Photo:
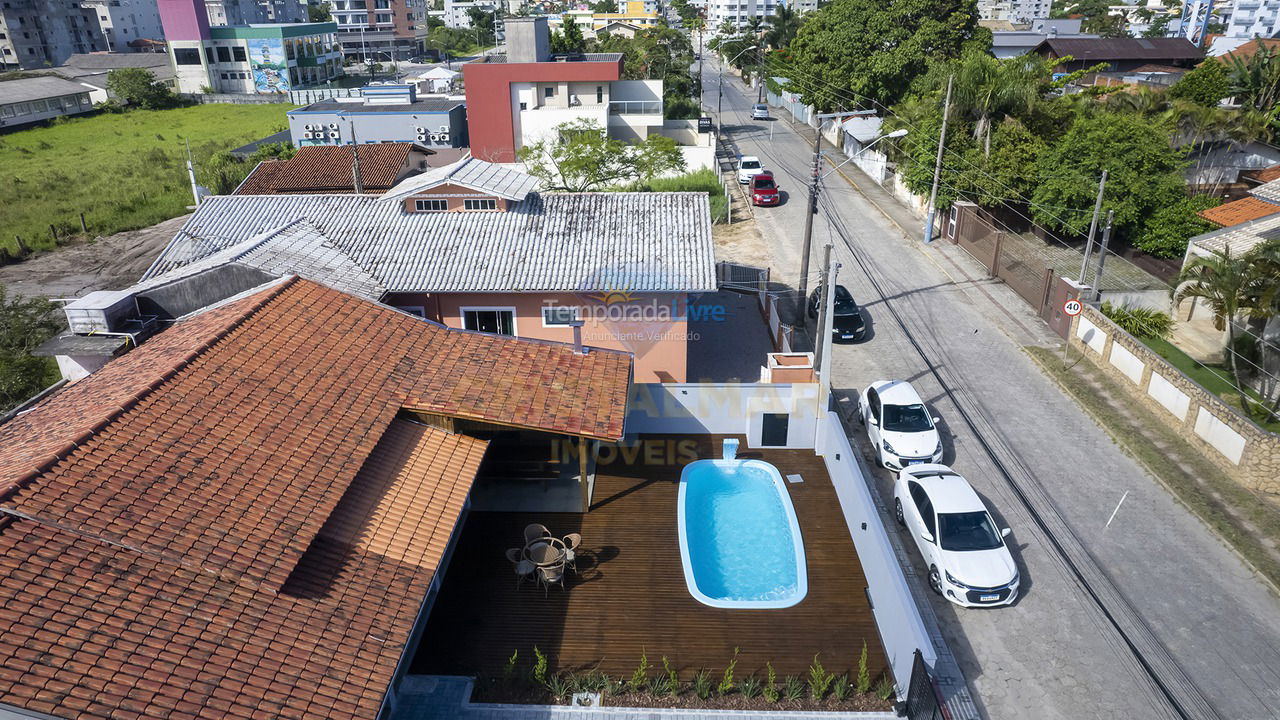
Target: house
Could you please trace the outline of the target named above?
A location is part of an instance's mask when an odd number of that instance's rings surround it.
[[[404,179],[382,195],[328,194],[238,195],[206,198],[144,276],[148,280],[198,261],[218,263],[223,253],[268,267],[271,273],[295,272],[312,277],[298,264],[316,262],[346,269],[334,286],[454,328],[634,352],[637,380],[681,382],[686,379],[690,296],[717,290],[708,198],[705,193],[538,193],[534,178],[498,165],[470,158]]]
[[[468,135],[472,154],[479,159],[502,163],[515,162],[519,148],[555,137],[559,125],[584,119],[606,129],[610,137],[629,141],[642,140],[652,134],[668,135],[681,144],[688,170],[714,166],[714,139],[710,133],[698,134],[695,120],[664,120],[663,85],[661,80],[622,80],[622,55],[618,53],[588,53],[553,57],[550,51],[550,36],[545,16],[507,19],[508,54],[482,57],[463,66],[468,106]]]
[[[159,6],[179,92],[200,93],[207,89],[220,93],[243,94],[277,94],[296,89],[323,85],[342,75],[342,52],[336,36],[336,23],[281,23],[219,26],[211,27],[203,0],[168,0]]]
[[[374,85],[363,87],[359,97],[325,99],[287,112],[290,131],[294,146],[364,143],[409,142],[437,148],[458,148],[467,146],[466,104],[462,97],[418,96],[416,84]]]
[[[1280,205],[1257,197],[1248,196],[1243,198],[1229,202],[1197,212],[1199,216],[1221,227],[1232,227],[1280,213]]]
[[[1280,179],[1275,179],[1252,188],[1248,197],[1202,211],[1196,214],[1222,227],[1216,230],[1201,234],[1190,239],[1184,259],[1184,264],[1192,257],[1229,252],[1234,256],[1239,256],[1270,239],[1280,237]]]
[[[1228,140],[1203,143],[1188,154],[1187,159],[1190,165],[1183,171],[1187,184],[1193,191],[1211,194],[1217,196],[1227,192],[1233,195],[1243,194],[1249,184],[1246,173],[1260,171],[1280,163],[1280,147],[1261,141],[1235,142]]]
[[[92,111],[91,87],[52,75],[44,75],[0,82],[0,128],[14,127],[64,116]]]
[[[104,102],[111,97],[107,87],[108,76],[112,70],[138,68],[151,72],[157,82],[176,91],[175,73],[169,59],[166,54],[143,52],[117,52],[113,53],[84,53],[70,56],[63,65],[53,69],[60,75],[90,87],[90,99],[92,103]]]
[[[437,66],[419,75],[418,80],[419,87],[429,93],[438,94],[448,94],[455,91],[460,81],[461,73],[450,69]]]
[[[268,276],[246,267],[229,267],[180,279],[120,299],[110,313],[68,316],[73,326],[168,314],[167,327],[80,381],[64,386],[0,425],[0,714],[16,717],[278,717],[373,720],[392,711],[468,511],[468,495],[495,436],[536,432],[577,444],[622,438],[632,360],[627,354],[596,349],[585,355],[566,345],[452,330],[302,278]]]
[[[593,37],[599,38],[602,34],[630,38],[634,38],[643,31],[642,27],[629,21],[617,20],[611,20],[598,27],[594,27],[591,32]]]
[[[1059,72],[1071,72],[1092,67],[1100,63],[1106,63],[1106,72],[1125,72],[1150,64],[1170,65],[1189,69],[1203,59],[1203,51],[1185,38],[1075,38],[1051,37],[1038,44],[1032,51],[1052,60],[1069,56],[1073,59],[1056,67]]]
[[[232,194],[241,195],[311,194],[322,193],[384,193],[403,180],[427,170],[429,157],[435,153],[428,148],[411,143],[382,143],[347,147],[313,145],[300,147],[293,157],[286,160],[267,160],[258,164]],[[357,152],[359,156],[360,188],[355,187],[354,167]]]

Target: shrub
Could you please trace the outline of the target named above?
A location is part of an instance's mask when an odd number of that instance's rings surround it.
[[[738,660],[739,648],[735,647],[733,656],[724,671],[722,679],[716,690],[719,695],[727,695],[731,693],[735,685],[734,680],[734,673]]]
[[[896,689],[894,681],[886,674],[880,678],[875,688],[875,695],[882,700],[889,700],[894,694]]]
[[[649,666],[646,653],[642,651],[639,663],[632,674],[629,683],[629,687],[632,692],[637,692],[641,693],[646,691],[648,687],[648,672]]]
[[[621,694],[625,691],[626,685],[622,679],[610,676],[606,676],[604,690],[607,694],[616,696]]]
[[[798,701],[803,697],[804,691],[804,682],[798,677],[793,675],[789,675],[784,679],[783,688],[783,694],[786,699],[790,701]]]
[[[860,694],[865,694],[871,689],[871,683],[868,666],[868,649],[866,641],[864,639],[858,662],[858,667],[855,690]]]
[[[577,690],[583,692],[596,693],[605,691],[609,687],[610,679],[606,674],[597,670],[593,670],[580,674],[575,678],[575,682]]]
[[[678,693],[680,687],[680,683],[677,671],[669,663],[668,658],[664,655],[662,658],[663,670],[667,680],[667,684],[670,694],[674,695]]]
[[[509,683],[514,680],[516,673],[516,667],[518,659],[518,648],[508,657],[504,665],[502,673],[502,678],[504,682]]]
[[[533,650],[535,661],[531,671],[531,676],[536,685],[545,686],[547,677],[548,660],[546,655],[541,652],[535,644]]]
[[[711,169],[705,168],[696,171],[676,176],[655,178],[643,183],[636,183],[622,187],[620,190],[634,192],[707,192],[709,196],[712,221],[719,224],[727,219],[728,203],[718,175]]]
[[[1104,302],[1101,307],[1102,313],[1131,335],[1140,338],[1150,338],[1165,339],[1171,334],[1173,327],[1173,321],[1169,314],[1144,307],[1130,307],[1122,305],[1114,305],[1109,302]]]
[[[698,698],[705,700],[709,698],[712,690],[712,684],[709,673],[705,669],[701,669],[694,677],[693,682],[693,689]]]
[[[770,662],[766,666],[766,680],[763,686],[762,691],[763,696],[768,702],[773,703],[778,701],[779,695],[777,688],[777,680],[776,673]]]
[[[834,679],[832,687],[832,694],[835,700],[840,701],[845,700],[849,693],[850,687],[849,679],[847,674],[842,674]]]
[[[812,697],[816,700],[821,700],[826,694],[835,678],[834,674],[828,673],[823,666],[819,659],[819,655],[816,653],[809,668],[809,686]]]
[[[739,684],[739,690],[744,698],[750,699],[758,696],[761,692],[761,681],[753,675],[749,675],[741,680]]]
[[[574,686],[572,679],[561,674],[553,674],[547,680],[545,687],[555,699],[562,699],[572,695]]]

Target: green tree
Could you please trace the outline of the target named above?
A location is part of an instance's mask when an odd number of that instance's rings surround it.
[[[533,176],[539,179],[545,188],[575,192],[596,191],[633,182],[646,182],[657,176],[681,171],[684,167],[683,155],[673,139],[652,133],[645,140],[632,144],[608,137],[603,128],[589,120],[581,119],[556,126],[558,138],[542,140],[522,147],[518,154]]]
[[[107,78],[107,89],[122,102],[144,109],[161,109],[171,107],[177,104],[177,98],[167,87],[156,81],[154,74],[149,70],[142,68],[123,68],[110,71]]]
[[[431,15],[426,18],[426,23],[425,23],[428,33],[436,28],[446,26],[445,22],[442,17]]]
[[[486,45],[492,43],[495,37],[496,13],[484,10],[478,7],[471,7],[466,10],[478,45]]]
[[[0,412],[5,412],[36,394],[57,379],[56,366],[51,359],[31,356],[31,351],[62,329],[63,325],[54,305],[44,298],[26,298],[16,295],[10,296],[0,283]]]
[[[1269,280],[1266,276],[1260,275],[1258,266],[1250,255],[1233,255],[1228,246],[1222,254],[1213,253],[1207,256],[1197,256],[1188,261],[1174,283],[1171,292],[1175,307],[1185,300],[1193,298],[1204,302],[1213,314],[1215,329],[1228,331],[1225,354],[1236,385],[1240,387],[1240,375],[1235,353],[1238,322],[1246,315],[1257,311],[1253,303],[1260,294],[1259,283]],[[1242,397],[1242,405],[1247,408],[1247,402]]]
[[[1280,101],[1280,59],[1269,46],[1260,45],[1254,54],[1246,58],[1232,56],[1229,71],[1230,94],[1239,102],[1256,110],[1268,113],[1274,120],[1277,112],[1277,101]]]
[[[308,21],[314,23],[332,21],[331,6],[329,2],[324,2],[316,5],[307,5]]]
[[[853,106],[893,105],[905,96],[913,80],[925,72],[930,63],[959,57],[967,47],[988,52],[991,41],[990,31],[979,26],[976,0],[835,0],[807,17],[790,45],[789,58],[779,70],[789,78],[789,88],[800,93],[804,102],[824,111]]]
[[[1087,231],[1097,190],[1098,179],[1103,169],[1109,171],[1102,211],[1114,210],[1117,235],[1132,237],[1144,220],[1166,204],[1184,197],[1182,171],[1186,164],[1184,151],[1170,147],[1170,127],[1132,113],[1097,112],[1077,119],[1064,136],[1041,156],[1036,166],[1037,181],[1031,210],[1035,220],[1045,226],[1079,235]]]
[[[467,31],[459,28],[445,27],[441,26],[430,31],[425,42],[427,48],[439,51],[447,57],[457,57],[474,47],[473,35]]]
[[[551,34],[550,45],[552,53],[579,53],[585,50],[585,40],[581,31],[572,15],[566,15],[562,31]]]
[[[617,3],[612,0],[596,0],[589,5],[593,13],[600,14],[614,13],[617,12]]]
[[[1230,94],[1231,88],[1229,73],[1225,65],[1219,59],[1209,59],[1187,73],[1167,90],[1168,98],[1186,100],[1203,106],[1214,107]]]
[[[795,37],[802,23],[802,19],[796,9],[789,5],[780,4],[776,7],[774,15],[769,19],[769,27],[764,36],[764,40],[768,47],[777,50],[786,49]]]
[[[1157,257],[1174,258],[1183,256],[1190,237],[1212,230],[1216,226],[1200,217],[1195,213],[1221,204],[1219,199],[1204,195],[1197,195],[1160,206],[1143,222],[1133,242],[1136,247]]]

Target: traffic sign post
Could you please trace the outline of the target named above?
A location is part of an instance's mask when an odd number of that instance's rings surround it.
[[[1065,314],[1070,317],[1076,317],[1083,311],[1083,303],[1077,299],[1068,299],[1063,304],[1062,309]],[[1064,343],[1063,363],[1064,369],[1067,363],[1071,332],[1068,327],[1068,333]]]

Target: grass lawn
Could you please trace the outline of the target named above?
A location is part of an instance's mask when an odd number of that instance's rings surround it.
[[[1165,340],[1145,337],[1139,340],[1197,383],[1237,409],[1241,408],[1239,391],[1233,385],[1230,372],[1222,366],[1206,366],[1197,362],[1174,345]],[[1272,432],[1280,432],[1280,421],[1273,418],[1265,422],[1257,415],[1242,411],[1246,416],[1250,417],[1261,426]],[[1261,402],[1261,398],[1256,392],[1248,390],[1250,397]]]
[[[84,213],[89,237],[148,226],[185,213],[193,201],[185,167],[185,140],[189,141],[196,166],[215,152],[231,149],[286,128],[288,104],[239,105],[208,104],[160,111],[137,111],[68,119],[52,125],[0,135],[0,194],[5,200],[0,206],[0,246],[15,251],[18,234],[31,249],[51,249],[55,245],[49,226],[54,225],[60,239],[82,234],[79,214]]]

